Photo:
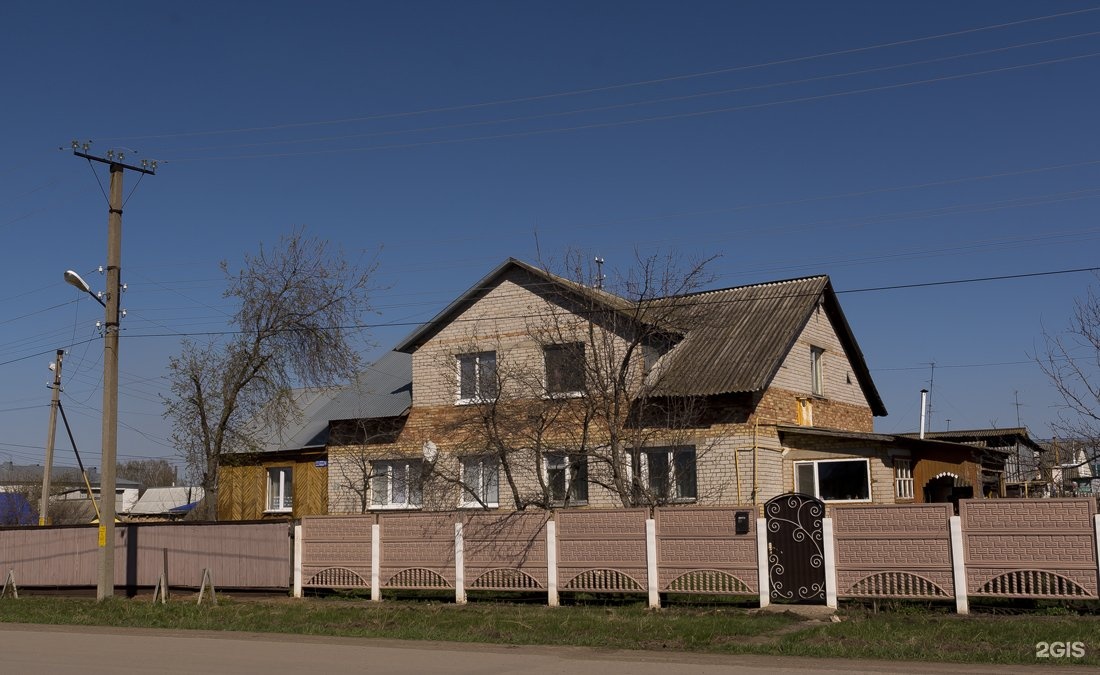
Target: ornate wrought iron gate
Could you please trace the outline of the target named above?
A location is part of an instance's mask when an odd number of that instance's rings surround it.
[[[786,493],[767,501],[764,508],[767,532],[770,599],[774,602],[788,602],[810,604],[825,604],[825,572],[823,550],[823,520],[825,513],[824,503],[811,496],[797,493]]]

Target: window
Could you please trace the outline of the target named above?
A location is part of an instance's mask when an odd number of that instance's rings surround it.
[[[372,506],[382,508],[400,508],[419,507],[422,502],[422,489],[421,482],[422,462],[418,459],[398,459],[400,460],[376,461],[371,463],[371,482]]]
[[[479,507],[483,506],[494,507],[499,506],[499,463],[496,457],[490,456],[476,456],[462,459],[462,493],[460,505],[464,507]]]
[[[638,460],[634,462],[637,483],[645,488],[649,496],[663,502],[696,499],[697,495],[696,470],[696,450],[691,447],[663,447],[643,449],[637,453]]]
[[[293,493],[292,484],[292,467],[280,467],[268,469],[268,497],[267,502],[269,511],[292,511],[292,497]]]
[[[585,388],[585,343],[569,343],[544,346],[544,356],[546,376],[546,386],[548,394],[565,394],[583,392]]]
[[[497,375],[497,360],[495,351],[482,352],[457,355],[459,371],[459,400],[465,402],[494,399],[498,394]]]
[[[587,457],[583,455],[571,455],[563,453],[551,453],[546,456],[545,464],[547,484],[551,500],[557,502],[568,504],[587,503],[588,498],[587,477]]]
[[[803,462],[795,462],[795,488],[797,492],[812,495],[824,501],[870,501],[870,485],[869,462],[865,459],[852,459],[850,460],[827,460]]]
[[[901,499],[914,499],[914,482],[912,471],[911,460],[906,458],[895,458],[894,462],[895,476],[895,490],[896,498]]]
[[[824,350],[818,347],[811,347],[810,353],[811,359],[810,365],[811,367],[811,394],[818,396],[824,395],[823,386],[824,379],[823,374],[823,360]]]

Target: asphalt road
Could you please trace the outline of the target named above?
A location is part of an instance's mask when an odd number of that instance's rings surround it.
[[[521,673],[525,675],[597,673],[601,675],[668,675],[677,673],[799,675],[806,673],[884,674],[888,673],[1024,675],[1047,671],[1064,674],[1094,672],[1092,668],[1019,666],[1013,667],[795,658],[601,650],[564,647],[526,647],[220,632],[0,624],[0,673],[26,675],[48,674],[83,675],[142,673],[172,674],[179,673],[263,673],[323,675],[344,673],[447,674],[493,675],[499,673]]]

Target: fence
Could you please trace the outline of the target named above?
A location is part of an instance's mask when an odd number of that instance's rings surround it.
[[[132,589],[156,586],[163,569],[167,550],[168,585],[182,587],[199,587],[203,569],[209,569],[219,587],[247,589],[289,589],[292,571],[292,544],[288,523],[284,522],[195,524],[157,523],[120,523],[115,526],[115,585]],[[59,526],[34,528],[28,527],[0,529],[0,576],[11,571],[21,587],[80,587],[97,585],[98,526]]]
[[[765,518],[756,518],[755,509],[680,507],[653,509],[565,510],[550,514],[491,514],[451,513],[305,517],[300,526],[295,595],[307,588],[369,588],[376,601],[386,589],[453,590],[457,602],[465,602],[467,590],[546,592],[549,604],[558,604],[560,592],[648,594],[650,605],[659,606],[661,593],[759,596],[761,605],[771,603],[768,579],[776,570]],[[968,597],[1098,599],[1100,518],[1091,499],[1054,499],[1046,500],[963,500],[960,516],[953,516],[951,504],[830,506],[823,529],[826,600],[875,598],[954,600],[959,612],[968,612]]]

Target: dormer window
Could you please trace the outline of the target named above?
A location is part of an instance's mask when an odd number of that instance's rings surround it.
[[[544,347],[544,355],[547,393],[552,395],[559,394],[573,394],[582,393],[585,389],[585,345],[581,341],[576,343],[556,344]]]
[[[497,370],[497,359],[495,350],[457,355],[459,374],[459,390],[458,394],[459,402],[474,402],[484,400],[491,400],[497,397],[498,393]]]

